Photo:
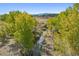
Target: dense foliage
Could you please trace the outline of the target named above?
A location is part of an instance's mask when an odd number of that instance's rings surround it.
[[[33,33],[32,32],[36,25],[36,20],[30,15],[24,12],[23,13],[18,11],[12,11],[14,12],[9,12],[9,14],[5,14],[0,16],[0,22],[1,20],[0,25],[0,37],[5,36],[3,35],[7,36],[5,35],[13,36],[15,39],[15,40],[19,46],[21,46],[23,51],[26,51],[24,53],[31,49],[33,47],[35,39]],[[1,25],[1,23],[2,23],[2,24]],[[2,29],[3,29],[3,30],[2,31]],[[6,33],[7,33],[8,34],[6,34]]]
[[[32,31],[36,24],[35,18],[34,20],[32,17],[32,16],[25,14],[19,14],[18,17],[16,15],[15,20],[15,26],[16,32],[15,33],[15,37],[18,43],[22,44],[20,45],[25,49],[23,50],[28,50],[33,47],[34,41],[34,37]]]
[[[79,14],[78,10],[79,12],[78,8],[79,10],[79,4],[74,4],[74,6],[72,7],[67,8],[66,11],[62,12],[57,16],[48,20],[47,22],[48,26],[48,30],[49,29],[54,31],[54,43],[53,41],[54,45],[54,54],[57,55],[79,55],[79,51],[78,53],[79,47]]]

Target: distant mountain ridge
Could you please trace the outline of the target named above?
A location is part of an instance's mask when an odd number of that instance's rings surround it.
[[[58,15],[59,14],[55,14],[47,13],[41,13],[39,14],[35,14],[32,16],[41,17],[54,17]]]

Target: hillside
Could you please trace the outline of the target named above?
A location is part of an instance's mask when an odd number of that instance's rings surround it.
[[[33,16],[36,17],[40,18],[38,17],[42,18],[46,18],[46,19],[57,16],[59,14],[55,14],[47,13],[42,13],[38,14],[34,14]]]

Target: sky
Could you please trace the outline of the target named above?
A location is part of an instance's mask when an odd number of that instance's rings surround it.
[[[18,11],[26,12],[30,14],[34,14],[45,13],[60,13],[61,11],[65,11],[68,7],[72,7],[74,5],[70,3],[3,3],[1,4],[0,5],[0,14],[8,13],[10,11],[15,11],[20,10]]]

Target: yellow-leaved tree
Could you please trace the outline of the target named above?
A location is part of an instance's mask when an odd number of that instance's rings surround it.
[[[79,51],[78,53],[79,47],[79,4],[74,4],[74,6],[72,7],[67,8],[66,11],[61,12],[58,16],[55,17],[48,20],[47,23],[47,24],[50,24],[50,26],[48,25],[48,28],[51,28],[51,30],[55,30],[54,35],[53,33],[54,37],[54,43],[53,41],[54,45],[54,55],[79,55]]]

